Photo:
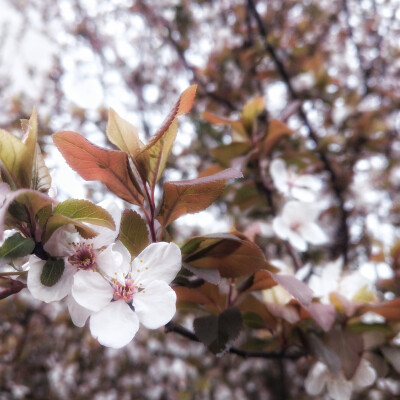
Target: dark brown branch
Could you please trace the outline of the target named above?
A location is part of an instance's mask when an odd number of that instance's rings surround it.
[[[236,348],[231,346],[227,352],[233,354],[237,355],[243,358],[253,358],[276,359],[287,359],[296,360],[306,355],[301,351],[290,353],[286,353],[285,351],[277,352],[248,351]],[[180,325],[172,321],[165,325],[165,329],[166,333],[172,332],[177,333],[182,336],[192,341],[197,342],[201,342],[194,333]]]
[[[370,68],[366,69],[363,67],[363,63],[360,48],[354,38],[354,34],[353,29],[350,23],[350,14],[347,0],[343,0],[343,9],[345,16],[346,25],[348,36],[354,47],[356,51],[357,58],[359,63],[359,68],[361,72],[363,79],[363,89],[362,98],[370,92],[370,88],[368,82],[369,77],[371,72]]]
[[[312,127],[305,111],[302,101],[297,113],[308,130],[309,136],[316,146],[317,151],[326,171],[329,173],[333,191],[337,200],[340,211],[340,224],[338,229],[337,236],[344,259],[345,265],[348,259],[349,231],[347,221],[348,217],[348,213],[344,207],[345,199],[343,184],[339,175],[335,170],[330,160],[325,152],[321,150],[318,136]],[[271,58],[289,93],[292,101],[301,101],[300,97],[295,90],[293,86],[289,75],[282,61],[272,45],[268,42],[267,37],[268,32],[256,8],[253,0],[247,0],[249,9],[257,24],[258,30],[265,49]]]

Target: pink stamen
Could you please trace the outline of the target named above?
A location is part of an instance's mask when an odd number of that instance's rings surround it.
[[[71,243],[75,248],[75,253],[67,259],[68,261],[79,269],[88,270],[95,269],[97,265],[96,262],[96,254],[93,248],[93,244],[81,243]]]

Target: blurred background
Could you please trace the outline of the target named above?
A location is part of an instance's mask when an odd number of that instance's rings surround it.
[[[59,200],[70,198],[89,198],[96,202],[109,195],[99,183],[85,182],[66,166],[51,140],[51,133],[62,130],[75,130],[99,146],[112,148],[105,135],[108,107],[112,108],[137,127],[144,142],[151,137],[183,90],[191,84],[199,85],[193,112],[180,118],[179,135],[164,179],[171,180],[192,178],[216,161],[209,149],[231,144],[231,127],[211,125],[201,117],[201,112],[208,111],[227,118],[238,118],[244,105],[254,97],[263,97],[267,110],[258,118],[261,125],[274,118],[284,122],[299,134],[283,143],[280,153],[304,172],[317,174],[324,184],[327,210],[325,217],[342,236],[326,255],[306,255],[304,261],[327,260],[343,253],[351,270],[362,266],[382,280],[395,277],[397,284],[386,296],[392,299],[399,291],[396,257],[386,257],[398,238],[400,171],[399,107],[400,103],[400,3],[396,0],[162,0],[30,0],[0,0],[0,127],[20,136],[20,119],[29,117],[33,108],[38,108],[40,143],[53,179],[53,189]],[[302,385],[307,368],[301,363],[279,360],[245,360],[233,355],[216,358],[199,345],[172,333],[141,331],[131,344],[119,351],[104,348],[92,339],[88,330],[74,327],[63,304],[47,305],[34,301],[26,292],[0,301],[0,399],[308,399]],[[233,225],[242,232],[260,220],[270,225],[271,210],[261,205],[254,183],[244,180],[245,199],[232,195],[199,215],[183,217],[176,222],[170,233],[177,242],[195,234],[228,231]],[[393,398],[385,388],[377,388],[358,398]],[[264,239],[267,256],[276,257],[283,253]],[[291,377],[291,386],[282,390],[282,372]],[[189,312],[181,322],[190,327],[191,317]],[[317,151],[330,159],[329,168]]]

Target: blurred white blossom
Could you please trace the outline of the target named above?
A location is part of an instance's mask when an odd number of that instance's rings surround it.
[[[316,362],[310,370],[305,381],[305,388],[308,394],[315,396],[321,394],[326,386],[329,396],[334,400],[350,400],[353,391],[358,391],[373,384],[376,378],[376,373],[374,369],[367,360],[362,359],[356,371],[351,380],[347,380],[341,370],[337,374],[333,374],[326,365],[320,362]]]
[[[276,159],[271,162],[270,171],[273,182],[276,188],[284,195],[299,200],[307,202],[311,202],[315,200],[316,194],[321,187],[321,181],[312,175],[298,175],[292,168],[288,168],[282,159]]]
[[[288,201],[285,205],[280,216],[273,219],[273,228],[275,232],[281,239],[288,240],[291,245],[300,251],[306,251],[309,243],[315,245],[325,244],[328,238],[319,226],[315,222],[319,214],[319,210],[315,205],[296,201]]]

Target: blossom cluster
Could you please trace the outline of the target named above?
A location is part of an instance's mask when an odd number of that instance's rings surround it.
[[[121,213],[116,203],[102,204],[111,214],[116,224],[116,230],[96,226],[98,235],[92,239],[84,239],[72,225],[66,225],[56,230],[43,247],[50,257],[64,259],[65,268],[56,285],[48,286],[42,283],[41,278],[46,261],[35,255],[30,256],[25,269],[28,269],[27,287],[33,297],[46,302],[59,301],[66,297],[69,311],[74,324],[79,327],[84,326],[88,318],[91,333],[102,345],[114,348],[120,348],[126,345],[132,340],[139,328],[139,322],[149,329],[157,329],[171,320],[176,310],[176,295],[169,285],[181,268],[181,255],[179,247],[173,243],[160,242],[149,244],[133,261],[128,251],[117,238],[121,217]]]

